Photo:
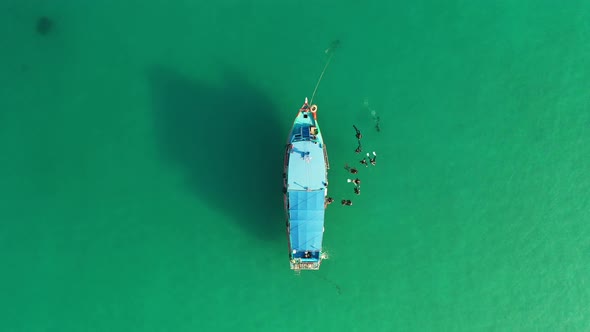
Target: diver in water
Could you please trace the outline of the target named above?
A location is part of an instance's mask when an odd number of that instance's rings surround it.
[[[355,153],[359,153],[362,152],[362,148],[360,142],[360,140],[358,146],[355,150]]]
[[[344,168],[349,172],[353,174],[357,174],[358,172],[359,171],[355,168],[351,168],[347,163]]]
[[[369,154],[368,152],[367,154],[368,159],[369,157],[369,161],[374,167],[376,164],[376,154],[374,150],[373,153],[373,157],[371,158]]]
[[[356,132],[355,137],[356,137],[358,142],[358,146],[355,151],[355,153],[359,153],[362,152],[362,148],[361,141],[362,135],[360,131],[356,126],[357,125],[353,125],[353,129],[354,128]]]
[[[356,135],[356,137],[359,141],[361,140],[362,136],[361,132],[360,131],[356,126],[357,125],[353,125],[354,130],[355,128],[356,133],[355,137]],[[359,143],[360,146],[360,141]]]
[[[367,96],[364,100],[363,104],[366,109],[370,111],[371,116],[375,124],[374,129],[378,132],[382,131],[381,130],[380,125],[380,117],[375,110],[370,107],[369,104],[369,102]]]
[[[371,113],[373,120],[375,124],[375,128],[377,132],[380,132],[381,128],[380,127],[380,116],[378,115],[377,114],[375,110],[371,110]]]
[[[380,121],[380,117],[378,115],[375,119],[375,128],[377,132],[380,132],[381,130],[379,122]]]
[[[352,183],[356,185],[354,186],[360,186],[361,182],[361,180],[357,178],[353,180],[349,179],[347,179],[348,184],[349,183]]]

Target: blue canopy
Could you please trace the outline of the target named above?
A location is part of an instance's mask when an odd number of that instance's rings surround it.
[[[322,239],[324,224],[324,213],[325,189],[311,191],[289,191],[289,203],[290,225],[291,249],[299,251],[320,251],[322,247]]]
[[[302,141],[293,143],[289,158],[288,175],[288,190],[317,190],[326,187],[327,183],[326,174],[326,163],[322,144],[315,144],[310,141]]]

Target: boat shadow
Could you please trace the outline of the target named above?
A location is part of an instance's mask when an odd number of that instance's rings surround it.
[[[284,216],[282,198],[282,168],[285,134],[281,128],[277,111],[269,98],[236,72],[227,70],[220,85],[215,85],[188,77],[164,67],[156,67],[149,70],[148,77],[152,95],[156,129],[163,158],[179,167],[184,174],[187,187],[200,200],[226,214],[249,232],[265,240],[284,240]]]

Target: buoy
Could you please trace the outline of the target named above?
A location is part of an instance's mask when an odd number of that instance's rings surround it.
[[[315,104],[311,106],[310,109],[312,113],[314,119],[317,120],[317,108],[318,110],[317,104],[316,106]]]

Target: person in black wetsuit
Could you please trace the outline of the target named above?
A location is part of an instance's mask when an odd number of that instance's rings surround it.
[[[376,164],[376,154],[374,150],[373,153],[373,157],[371,158],[369,154],[368,152],[367,154],[368,159],[369,157],[369,161],[374,167]]]
[[[357,178],[353,180],[349,179],[347,179],[348,184],[349,183],[353,183],[356,186],[360,186],[361,182],[361,180]]]
[[[354,128],[356,132],[355,137],[356,137],[358,142],[358,146],[355,151],[356,153],[360,153],[362,151],[362,147],[361,142],[362,135],[360,131],[356,126],[357,125],[353,125],[353,129]]]
[[[351,168],[347,163],[344,168],[349,172],[353,174],[357,174],[358,172],[359,171],[355,168]]]
[[[356,126],[357,125],[353,125],[354,130],[355,128],[356,134],[357,135],[355,135],[357,139],[358,140],[360,141],[362,137],[362,135],[360,131]]]

